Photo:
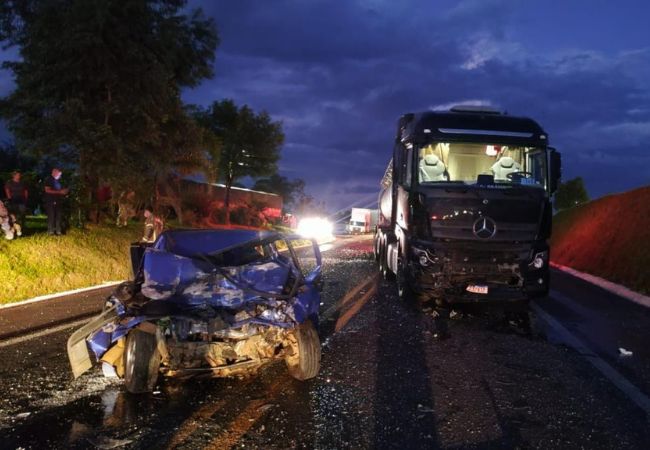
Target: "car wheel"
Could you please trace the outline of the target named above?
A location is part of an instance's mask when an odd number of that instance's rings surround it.
[[[319,337],[311,321],[306,321],[298,326],[295,330],[295,341],[293,344],[293,352],[285,359],[289,373],[293,377],[299,380],[306,380],[317,376],[320,368],[321,350],[321,346]]]
[[[131,393],[143,393],[152,391],[157,380],[161,359],[157,346],[156,335],[135,329],[128,334],[126,339],[125,360],[125,383],[127,391]]]

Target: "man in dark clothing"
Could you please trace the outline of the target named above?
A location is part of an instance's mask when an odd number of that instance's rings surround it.
[[[4,188],[6,197],[8,201],[7,206],[10,212],[16,215],[18,224],[24,229],[24,221],[27,209],[28,191],[26,185],[21,180],[21,173],[18,171],[14,171],[10,180],[6,182]]]
[[[44,184],[45,188],[44,203],[48,218],[48,234],[53,235],[61,235],[61,214],[63,199],[68,193],[68,188],[63,188],[60,180],[62,173],[59,168],[53,168],[50,176],[46,177]]]

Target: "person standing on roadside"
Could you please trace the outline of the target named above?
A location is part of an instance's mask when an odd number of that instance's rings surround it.
[[[61,235],[61,215],[63,199],[68,194],[69,190],[63,187],[60,180],[62,172],[59,168],[53,168],[50,176],[45,179],[44,187],[45,191],[44,200],[45,207],[48,218],[48,235]]]
[[[21,180],[21,173],[18,171],[14,171],[10,180],[6,182],[4,188],[7,201],[8,210],[16,216],[18,224],[24,229],[25,221],[25,217],[27,210],[28,191],[26,185]]]
[[[155,242],[158,236],[162,233],[164,226],[162,219],[154,214],[152,207],[145,207],[143,214],[144,218],[144,232],[141,241],[147,243],[151,243]]]

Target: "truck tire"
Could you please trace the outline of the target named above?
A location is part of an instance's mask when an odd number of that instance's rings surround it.
[[[399,255],[396,279],[396,281],[398,296],[402,301],[407,302],[411,302],[415,300],[415,294],[411,287],[410,281],[408,275],[406,267],[404,266],[403,257]],[[401,252],[401,248],[399,251]]]
[[[301,381],[313,378],[317,376],[320,368],[321,348],[319,337],[311,321],[307,320],[296,328],[295,335],[296,340],[294,350],[295,353],[285,359],[289,374],[293,377]]]
[[[391,281],[395,279],[395,275],[390,269],[388,265],[388,257],[387,253],[388,249],[388,245],[386,240],[381,247],[380,266],[380,271],[382,276],[384,280]]]
[[[126,339],[125,358],[125,383],[127,391],[133,394],[151,392],[156,384],[161,360],[157,347],[156,335],[135,329],[128,334]]]
[[[380,250],[380,243],[379,245],[380,240],[380,236],[376,235],[375,235],[373,247],[373,254],[375,262],[379,262],[381,253]]]
[[[402,256],[400,256],[398,260],[398,272],[396,276],[396,281],[398,296],[400,300],[406,303],[418,304],[423,303],[428,299],[426,295],[417,293],[412,287],[414,281],[410,277],[407,269],[404,264],[404,260]],[[399,255],[401,255],[401,248],[399,250]]]

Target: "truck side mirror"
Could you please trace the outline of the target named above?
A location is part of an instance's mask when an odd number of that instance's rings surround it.
[[[562,174],[561,153],[557,152],[557,150],[553,148],[549,148],[550,150],[550,171],[549,190],[551,194],[555,193],[558,187]]]

